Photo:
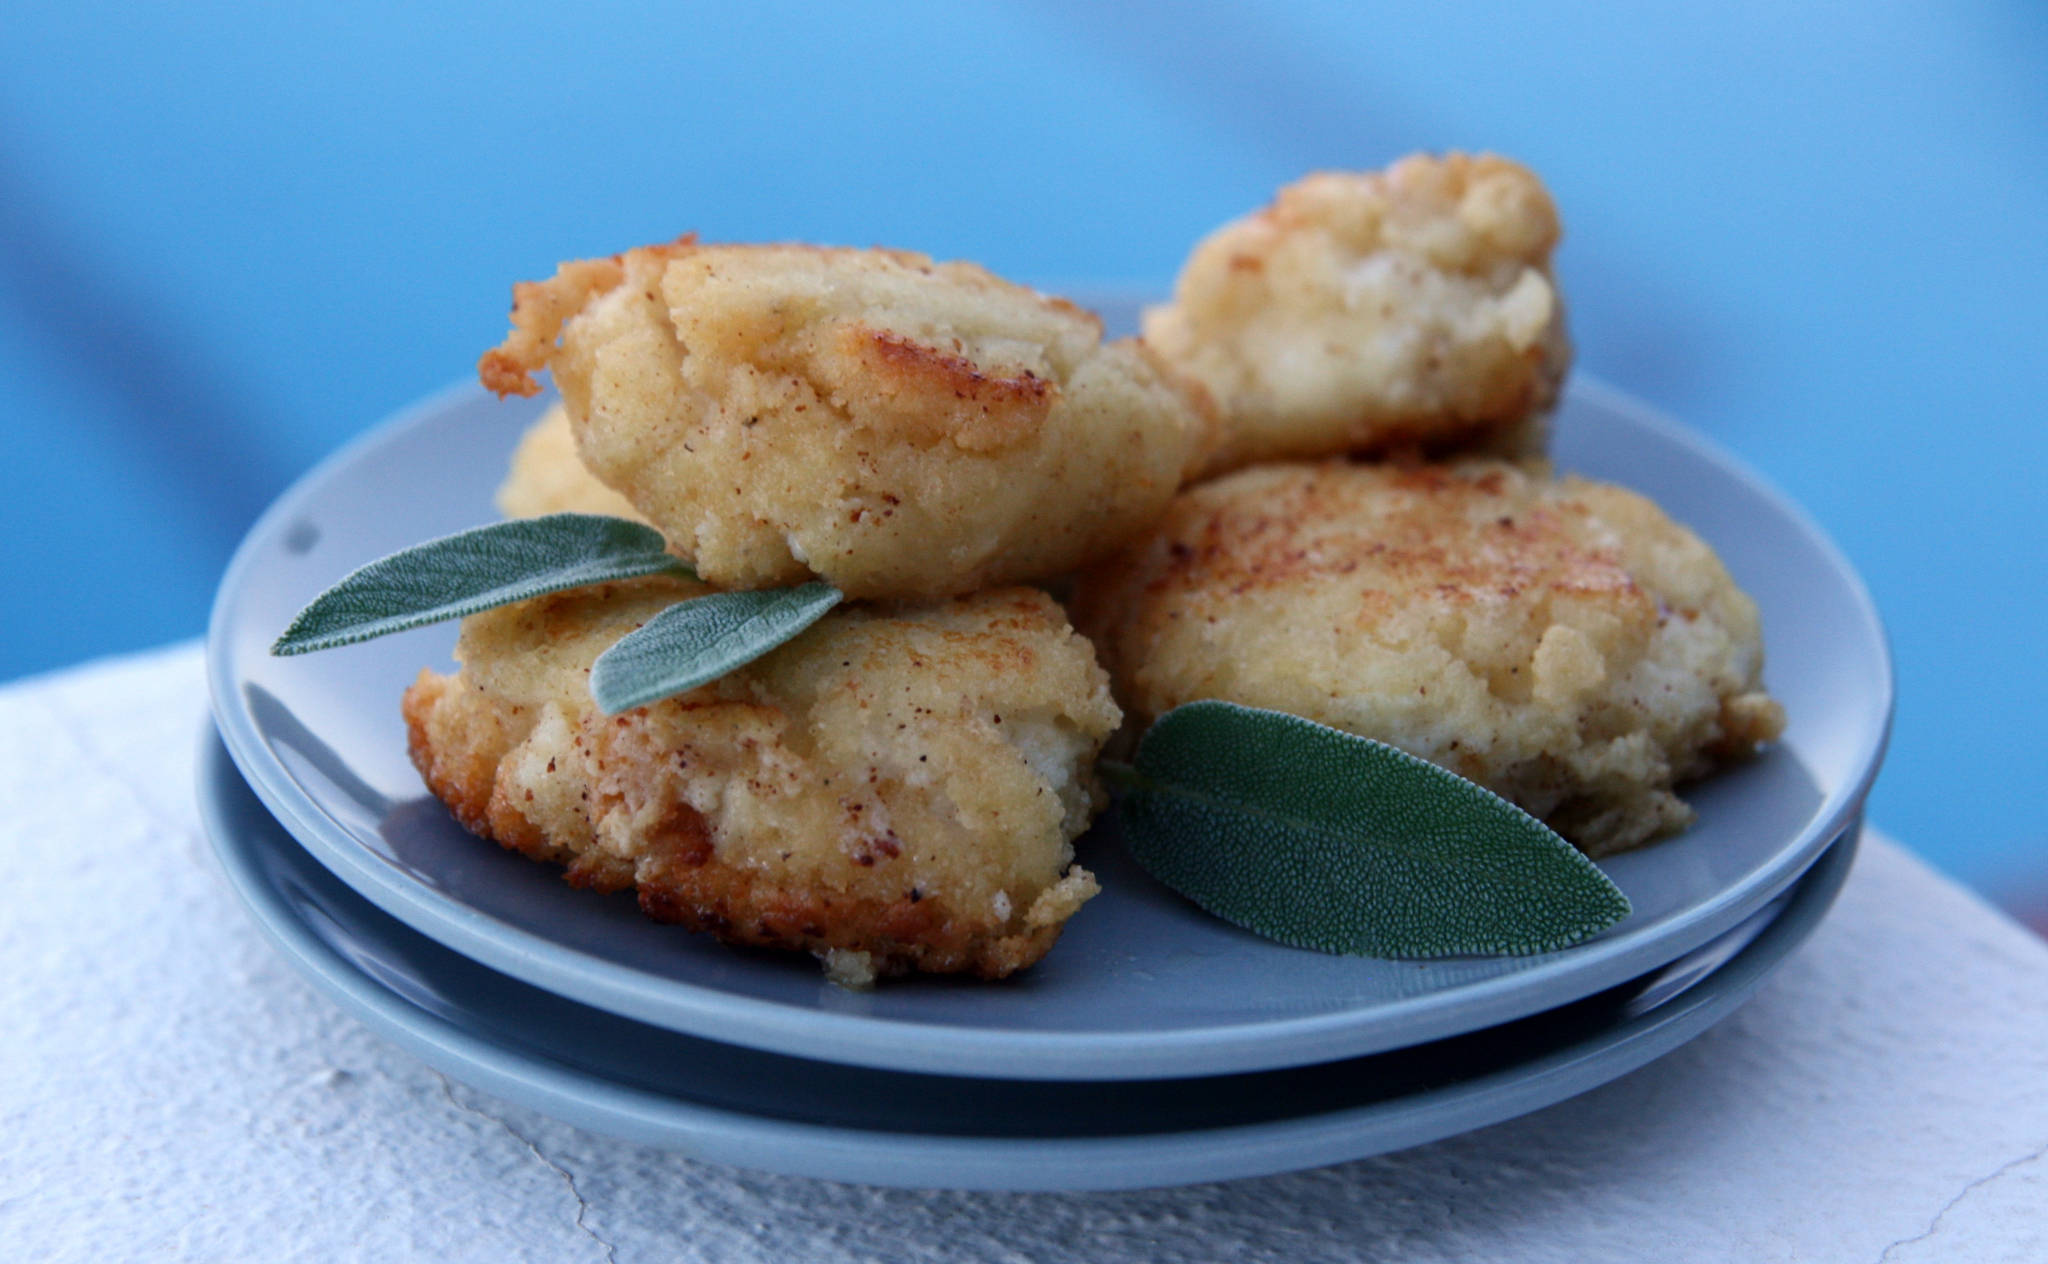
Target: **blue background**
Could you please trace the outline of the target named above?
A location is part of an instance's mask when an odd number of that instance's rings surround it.
[[[0,679],[196,634],[232,544],[268,499],[323,454],[394,409],[463,375],[503,331],[510,281],[547,274],[555,261],[676,235],[905,245],[1043,284],[1110,280],[1164,287],[1195,238],[1311,167],[1377,167],[1411,149],[1492,148],[1531,163],[1551,185],[1568,225],[1560,266],[1583,366],[1711,433],[1809,508],[1863,570],[1891,627],[1902,678],[1897,732],[1874,818],[1953,872],[2017,909],[2048,894],[2034,739],[2048,697],[2037,644],[2048,531],[2030,489],[2048,464],[2048,7],[2019,0],[1963,4],[1442,5],[1415,12],[1351,4],[748,5],[736,12],[654,5],[196,3],[157,7],[13,0],[0,13],[0,431],[5,441],[7,582],[0,591]]]

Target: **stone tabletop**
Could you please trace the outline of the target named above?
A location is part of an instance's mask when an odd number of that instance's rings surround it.
[[[1678,1052],[1601,1089],[1518,1120],[1406,1152],[1267,1179],[1128,1193],[1003,1195],[885,1190],[734,1170],[583,1132],[468,1090],[373,1036],[304,984],[261,939],[216,871],[198,825],[191,786],[206,697],[198,648],[187,644],[0,688],[0,1015],[0,1257],[12,1260],[769,1260],[1406,1261],[2048,1261],[2048,946],[1882,837],[1870,838],[1831,918],[1742,1011]]]

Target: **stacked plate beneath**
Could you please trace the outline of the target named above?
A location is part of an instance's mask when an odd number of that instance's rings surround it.
[[[978,1078],[892,1072],[776,1054],[675,1033],[525,985],[446,948],[379,910],[318,864],[258,802],[212,737],[202,758],[202,804],[214,845],[232,884],[281,952],[350,1013],[443,1072],[498,1096],[593,1130],[742,1166],[849,1181],[927,1187],[1076,1190],[1131,1187],[1234,1178],[1340,1161],[1428,1141],[1531,1111],[1617,1077],[1685,1042],[1737,1007],[1814,927],[1838,893],[1857,846],[1852,826],[1795,885],[1723,936],[1638,979],[1529,1018],[1406,1049],[1332,1063],[1210,1077],[1115,1081]]]
[[[209,741],[201,791],[215,845],[238,890],[283,951],[355,1014],[445,1071],[499,1095],[589,1127],[747,1166],[878,1183],[1015,1188],[1101,1188],[1241,1176],[1357,1157],[1507,1118],[1613,1078],[1686,1040],[1738,1005],[1827,909],[1853,854],[1859,809],[1880,759],[1890,712],[1890,668],[1878,622],[1854,574],[1803,516],[1708,446],[1609,391],[1575,385],[1558,422],[1558,464],[1642,489],[1711,542],[1764,610],[1773,686],[1792,718],[1786,739],[1764,757],[1690,791],[1701,820],[1682,837],[1602,862],[1637,911],[1589,944],[1534,958],[1399,962],[1304,953],[1259,940],[1197,912],[1125,862],[1111,824],[1080,843],[1105,886],[1043,964],[1002,986],[915,979],[858,995],[825,984],[808,961],[731,949],[641,919],[630,900],[570,890],[551,872],[466,835],[422,789],[407,760],[396,698],[422,665],[445,663],[453,629],[428,629],[306,659],[276,660],[264,651],[293,612],[334,579],[375,555],[493,518],[488,498],[531,407],[457,391],[402,417],[310,474],[256,525],[224,580],[210,636],[209,667],[222,746]]]

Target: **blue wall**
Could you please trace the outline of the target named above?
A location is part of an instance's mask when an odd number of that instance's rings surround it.
[[[2031,747],[2048,699],[2035,642],[2048,533],[2027,489],[2048,462],[2048,8],[2031,3],[1649,6],[1442,5],[1422,14],[1341,3],[904,5],[844,10],[772,2],[706,17],[665,5],[65,4],[15,0],[0,12],[0,418],[9,454],[0,524],[12,546],[0,617],[0,678],[199,633],[213,582],[244,525],[291,476],[389,410],[461,376],[502,332],[509,284],[555,263],[697,228],[712,237],[901,244],[1045,283],[1106,278],[1163,285],[1194,238],[1312,166],[1377,166],[1412,148],[1493,148],[1527,160],[1551,182],[1569,227],[1561,264],[1584,366],[1713,433],[1812,509],[1866,573],[1893,632],[1903,678],[1898,733],[1874,816],[1953,871],[1999,896],[2048,885]]]

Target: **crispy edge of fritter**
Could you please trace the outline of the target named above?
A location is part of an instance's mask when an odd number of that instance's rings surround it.
[[[667,255],[695,249],[697,238],[693,232],[666,244],[648,246],[606,257],[561,262],[554,276],[545,281],[516,283],[513,288],[512,327],[504,341],[482,354],[477,369],[482,384],[498,395],[536,396],[542,389],[533,375],[548,366],[563,326],[586,307],[591,299],[615,288],[625,280],[627,254]]]
[[[1020,932],[992,935],[952,910],[943,896],[887,900],[777,886],[757,872],[719,861],[703,816],[677,803],[648,842],[657,863],[637,871],[634,862],[593,850],[578,851],[553,841],[520,811],[498,781],[499,765],[509,750],[492,754],[482,742],[454,749],[436,745],[430,736],[427,715],[459,678],[423,671],[401,700],[410,756],[428,788],[467,830],[535,860],[563,864],[569,884],[607,894],[633,887],[641,910],[652,919],[707,933],[730,944],[810,952],[843,973],[837,954],[867,954],[873,974],[960,973],[999,980],[1038,962],[1057,941],[1068,918],[1101,889],[1091,873],[1075,862],[1033,901]]]

